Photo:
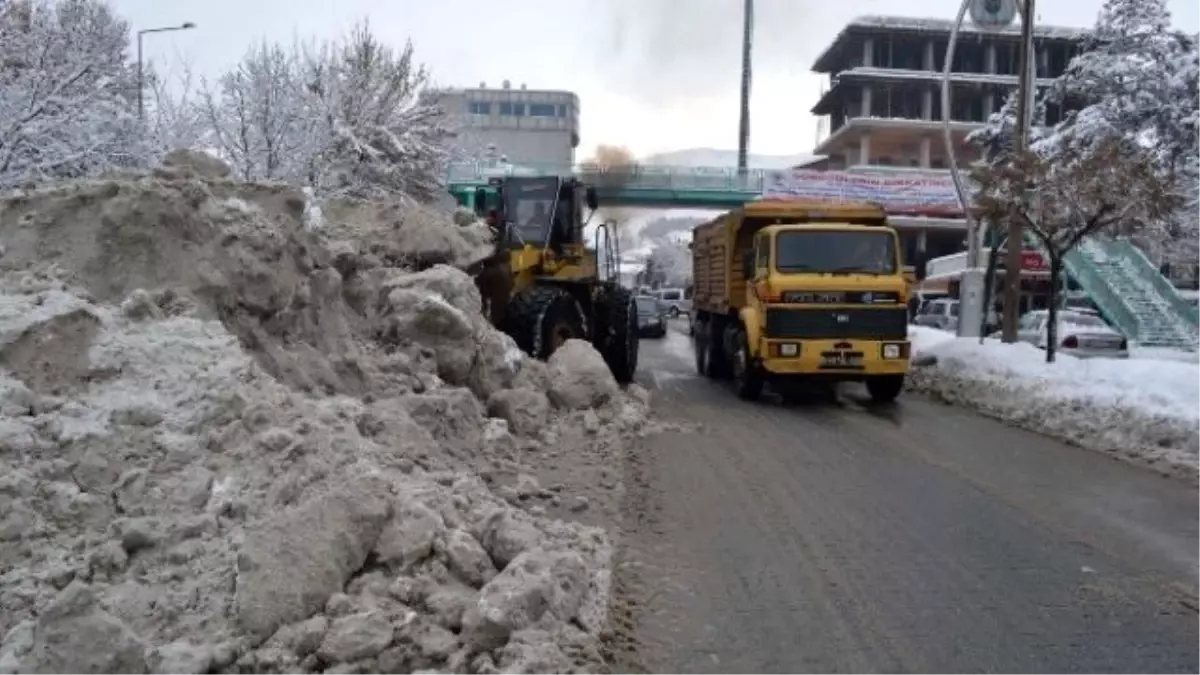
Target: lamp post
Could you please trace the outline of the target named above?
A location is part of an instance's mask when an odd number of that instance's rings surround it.
[[[747,173],[748,155],[748,144],[750,132],[750,116],[749,105],[751,82],[751,68],[754,0],[744,0],[744,20],[742,50],[742,60],[740,102],[739,139],[737,163],[739,182],[744,181]]]
[[[952,130],[951,77],[958,38],[965,17],[970,11],[973,24],[985,30],[996,30],[1012,24],[1016,14],[1016,0],[963,0],[950,34],[943,65],[941,88],[941,100],[943,131],[947,163],[967,225],[968,247],[966,265],[960,281],[958,335],[962,337],[976,337],[980,334],[985,312],[984,301],[985,271],[980,267],[980,226],[973,213],[958,166]]]
[[[1020,82],[1018,90],[1018,106],[1014,144],[1014,152],[1018,157],[1028,149],[1032,120],[1032,105],[1034,98],[1036,70],[1036,62],[1033,41],[1034,0],[1023,0],[1022,19],[1022,36],[1018,62],[1020,75]],[[1022,221],[1014,214],[1008,222],[1007,246],[1005,268],[1004,308],[1002,338],[1005,343],[1017,342],[1017,324],[1019,320],[1022,254],[1024,238]],[[1027,200],[1027,190],[1022,193],[1022,200]]]
[[[144,78],[143,55],[143,35],[150,33],[155,33],[187,30],[195,28],[197,24],[190,22],[186,22],[181,25],[148,29],[144,29],[137,31],[137,76],[138,98],[138,115],[139,121],[144,121]]]

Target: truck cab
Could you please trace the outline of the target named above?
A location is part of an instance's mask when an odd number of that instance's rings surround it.
[[[890,401],[900,393],[909,365],[908,308],[911,274],[902,265],[897,233],[887,225],[883,210],[868,204],[824,206],[786,202],[770,205],[752,205],[728,214],[706,232],[697,227],[693,240],[694,270],[708,269],[707,279],[697,272],[696,311],[697,368],[712,377],[732,377],[741,396],[755,399],[766,383],[782,394],[803,384],[862,380],[875,400]],[[724,292],[715,293],[714,255],[726,257]]]

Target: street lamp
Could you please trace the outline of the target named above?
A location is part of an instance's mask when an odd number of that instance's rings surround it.
[[[137,31],[137,77],[138,99],[138,113],[139,121],[144,120],[144,92],[143,47],[143,35],[150,33],[155,33],[187,30],[195,28],[196,24],[192,22],[186,22],[181,25],[148,29],[144,29]]]
[[[748,145],[750,133],[750,112],[749,105],[752,75],[751,68],[754,0],[744,0],[743,9],[743,31],[739,129],[737,165],[739,180],[739,187],[744,189],[747,172],[748,156]]]
[[[957,42],[963,21],[969,11],[974,24],[985,30],[997,30],[1012,24],[1017,12],[1017,0],[963,0],[950,34],[943,65],[941,88],[941,100],[943,132],[947,162],[959,201],[967,224],[968,246],[966,264],[960,282],[958,336],[963,337],[977,337],[981,332],[985,309],[984,302],[985,271],[980,267],[980,227],[972,212],[962,177],[959,172],[952,132],[951,99],[951,77]],[[1022,85],[1026,76],[1022,75]]]

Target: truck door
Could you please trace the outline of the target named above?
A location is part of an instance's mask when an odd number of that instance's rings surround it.
[[[753,279],[759,279],[764,278],[769,275],[770,251],[770,239],[768,235],[760,233],[755,238],[755,271]]]

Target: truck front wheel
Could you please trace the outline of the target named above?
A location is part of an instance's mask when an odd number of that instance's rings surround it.
[[[732,357],[732,366],[733,376],[738,396],[746,400],[757,400],[762,393],[764,382],[762,371],[751,356],[745,331],[739,330],[736,334],[734,340],[734,353]]]
[[[904,381],[904,375],[879,375],[866,378],[866,387],[872,400],[877,403],[886,403],[894,401],[899,395],[903,389]]]

